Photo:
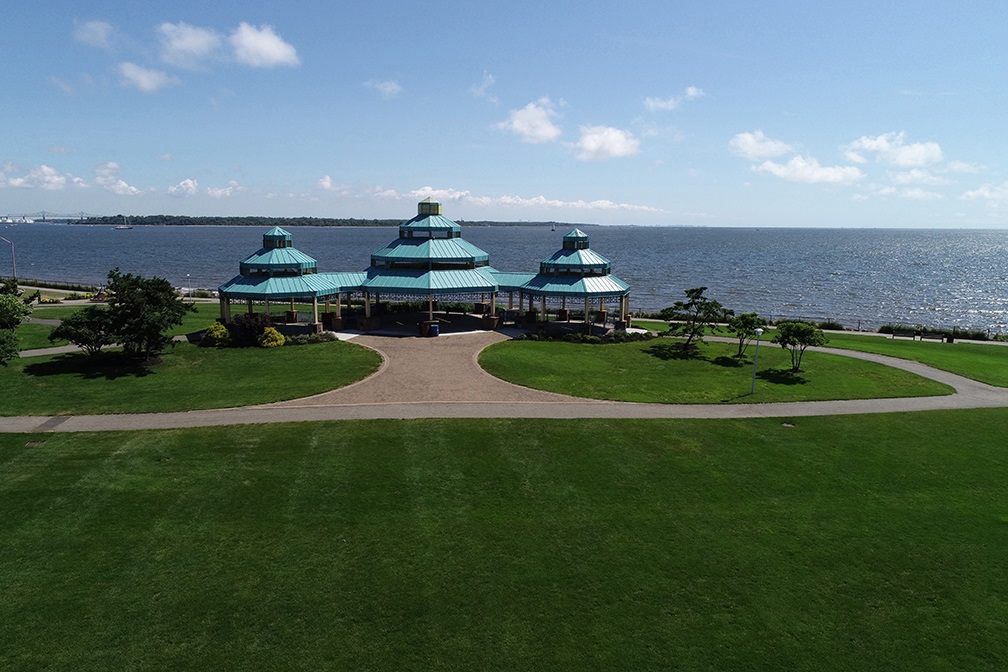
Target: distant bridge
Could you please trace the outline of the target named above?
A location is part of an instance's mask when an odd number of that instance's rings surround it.
[[[0,217],[0,223],[21,223],[38,222],[61,221],[81,220],[96,216],[89,213],[81,212],[65,214],[42,211],[31,213],[7,214]]]

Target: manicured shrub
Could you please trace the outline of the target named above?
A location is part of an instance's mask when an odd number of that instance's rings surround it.
[[[818,328],[825,330],[837,331],[841,331],[845,330],[844,326],[838,322],[830,320],[818,322]]]
[[[231,335],[228,329],[220,321],[216,321],[206,329],[200,343],[201,346],[212,347],[216,347],[228,345],[231,341]]]
[[[259,338],[267,327],[271,324],[269,317],[261,313],[244,313],[234,317],[231,326],[231,334],[235,343],[241,345],[251,345],[257,343]]]
[[[5,366],[7,362],[19,358],[19,341],[15,330],[11,329],[0,329],[0,364]]]
[[[272,326],[267,326],[257,340],[259,346],[266,348],[279,347],[284,345],[286,341],[286,338]]]

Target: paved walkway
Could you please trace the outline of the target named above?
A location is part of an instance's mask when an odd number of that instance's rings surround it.
[[[868,360],[916,373],[954,387],[956,394],[935,397],[754,404],[666,405],[588,400],[524,388],[492,377],[477,365],[479,351],[510,336],[496,332],[474,332],[430,338],[371,335],[354,336],[354,342],[376,350],[384,357],[380,369],[370,377],[349,386],[307,398],[252,407],[183,412],[78,416],[0,417],[0,432],[105,431],[353,419],[462,418],[716,418],[791,417],[994,407],[1008,407],[1008,389],[994,387],[910,361],[855,351],[824,348],[820,351]]]

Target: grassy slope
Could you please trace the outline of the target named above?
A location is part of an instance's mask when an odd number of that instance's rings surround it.
[[[841,418],[729,421],[380,421],[95,434],[0,435],[0,667],[7,669],[712,669],[1003,669],[1008,656],[1008,546],[1005,535],[1008,495],[1007,410],[987,410]]]
[[[1001,387],[1008,387],[1008,347],[994,344],[958,342],[951,344],[932,341],[914,341],[907,339],[897,339],[853,333],[831,333],[827,334],[829,339],[828,347],[843,348],[892,356],[915,361],[976,380]],[[660,332],[667,331],[668,326],[665,322],[649,320],[633,320],[634,327]],[[767,344],[773,332],[771,328],[764,336],[763,344]],[[730,335],[723,331],[722,335]]]
[[[916,361],[996,386],[1008,387],[1008,346],[992,344],[957,342],[951,344],[932,341],[919,341],[863,336],[852,334],[830,334],[829,347],[843,348],[888,355]]]
[[[786,372],[790,367],[789,354],[781,348],[764,344],[760,349],[756,395],[751,395],[752,362],[740,365],[731,359],[738,346],[724,343],[708,343],[701,347],[701,359],[674,359],[673,341],[664,338],[650,341],[607,346],[525,341],[507,341],[493,345],[480,355],[480,365],[496,376],[525,386],[584,397],[629,401],[678,403],[766,402],[938,395],[951,393],[951,388],[899,370],[872,363],[820,353],[806,353],[803,363],[804,372],[796,376]]]
[[[267,349],[253,348],[200,348],[185,343],[166,351],[160,364],[150,368],[122,368],[115,356],[101,356],[110,365],[97,367],[82,353],[43,356],[16,360],[0,368],[0,415],[33,415],[173,411],[250,405],[306,396],[337,388],[363,378],[378,368],[381,356],[372,351],[349,343],[333,342],[324,344]]]

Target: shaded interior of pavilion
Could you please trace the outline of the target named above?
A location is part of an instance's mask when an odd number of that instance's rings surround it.
[[[417,216],[400,224],[397,237],[371,255],[370,265],[360,272],[318,272],[317,260],[294,248],[291,234],[278,226],[263,235],[263,247],[239,262],[239,275],[218,287],[221,319],[227,325],[240,313],[267,313],[273,325],[286,334],[349,330],[427,335],[479,329],[493,330],[507,325],[542,333],[573,331],[597,333],[629,327],[629,285],[612,275],[609,261],[590,248],[588,235],[576,228],[563,236],[561,248],[541,262],[537,273],[501,272],[491,266],[489,254],[464,239],[459,225],[441,214],[441,205],[430,198],[419,203]]]

